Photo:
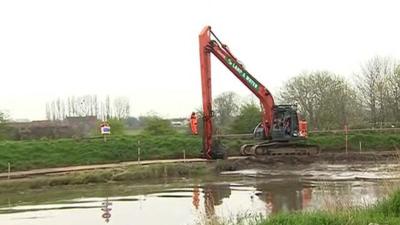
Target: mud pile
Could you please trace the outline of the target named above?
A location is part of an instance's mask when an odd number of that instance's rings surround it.
[[[252,156],[245,159],[240,159],[232,162],[231,167],[235,169],[243,169],[255,167],[268,167],[291,166],[295,166],[308,165],[314,163],[344,164],[367,163],[372,163],[381,162],[379,163],[400,162],[400,153],[395,151],[390,152],[365,152],[361,153],[357,152],[339,153],[325,152],[327,153],[320,153],[319,155],[309,156],[292,156],[288,155],[272,156]]]

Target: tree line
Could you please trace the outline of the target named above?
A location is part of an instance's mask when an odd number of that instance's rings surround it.
[[[300,117],[304,118],[308,121],[309,129],[316,130],[343,129],[345,125],[354,128],[398,127],[400,123],[400,65],[394,58],[376,56],[363,63],[359,72],[354,74],[354,78],[347,80],[343,76],[327,71],[320,71],[302,72],[287,81],[278,93],[273,94],[277,104],[290,104],[297,105]],[[261,112],[259,105],[253,101],[238,101],[239,96],[232,92],[226,92],[216,97],[213,102],[214,108],[214,120],[216,125],[225,132],[240,133],[250,132],[260,122]]]
[[[354,127],[367,127],[371,128],[387,126],[396,126],[400,121],[400,65],[394,58],[376,56],[362,64],[360,72],[355,74],[353,79],[349,81],[339,75],[326,71],[318,71],[302,73],[286,82],[279,95],[279,101],[298,105],[301,113],[309,122],[311,129],[335,129],[342,128],[346,125]]]
[[[355,73],[353,78],[347,79],[340,75],[327,71],[319,71],[303,72],[285,82],[280,91],[273,94],[277,104],[294,104],[298,106],[299,115],[308,121],[309,129],[316,130],[342,129],[346,125],[352,128],[369,128],[387,126],[400,126],[400,65],[396,59],[376,56],[361,64],[359,72]],[[50,120],[61,120],[67,117],[76,116],[95,116],[103,121],[113,118],[124,121],[125,126],[134,129],[142,127],[148,118],[140,118],[129,117],[130,111],[129,99],[125,97],[120,97],[112,99],[108,96],[100,100],[96,95],[87,95],[83,96],[71,96],[63,99],[58,98],[46,103],[46,117]],[[223,133],[249,133],[261,120],[261,107],[255,98],[245,101],[233,92],[225,92],[213,99],[214,117],[214,125]],[[4,112],[0,116],[0,125],[5,123],[7,116]],[[198,112],[201,117],[200,108]]]
[[[72,96],[65,98],[58,98],[47,103],[46,106],[46,118],[49,120],[62,120],[67,117],[86,116],[95,116],[99,119],[104,120],[108,120],[112,118],[123,120],[128,118],[130,114],[131,106],[130,108],[129,98],[125,97],[119,97],[112,99],[108,95],[103,99],[99,99],[97,95],[85,95],[83,96]]]
[[[308,122],[310,130],[319,130],[342,129],[346,125],[352,128],[370,128],[386,126],[399,126],[400,122],[400,64],[393,58],[376,56],[363,63],[360,67],[360,71],[349,80],[338,74],[327,71],[320,71],[302,72],[287,81],[278,93],[273,93],[277,104],[290,104],[297,105],[300,117],[305,118]],[[158,116],[129,117],[130,108],[129,99],[121,97],[111,101],[108,95],[102,102],[94,95],[77,97],[69,97],[63,100],[57,99],[46,105],[47,118],[54,119],[65,118],[65,116],[80,116],[93,115],[103,119],[115,118],[124,120],[125,126],[134,129],[143,127],[149,121],[163,121],[163,127],[167,123]],[[225,92],[216,97],[213,101],[214,117],[214,123],[219,132],[228,133],[250,133],[261,120],[261,110],[260,105],[256,99],[244,100],[234,92]],[[201,117],[201,109],[197,109],[198,113]]]

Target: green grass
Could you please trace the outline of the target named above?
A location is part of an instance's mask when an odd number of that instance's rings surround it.
[[[400,149],[400,133],[375,133],[367,132],[365,133],[356,133],[348,135],[348,149],[351,151],[358,151],[360,143],[361,141],[362,149],[363,151],[376,150],[393,150]],[[311,134],[308,141],[309,143],[321,145],[320,146],[322,150],[345,150],[345,134]]]
[[[259,215],[240,215],[228,220],[220,219],[217,217],[210,219],[205,218],[199,223],[202,225],[242,225],[246,224],[251,225],[400,225],[400,189],[390,195],[388,198],[383,199],[374,205],[359,207],[355,207],[349,206],[345,208],[330,210],[330,209],[307,212],[287,212],[270,215],[266,218]],[[336,201],[342,201],[340,198]]]
[[[285,213],[274,215],[258,223],[257,225],[345,225],[367,225],[371,224],[388,225],[396,225],[400,224],[400,191],[395,191],[389,198],[385,199],[373,206],[347,209],[343,209],[335,212],[327,212],[321,211],[300,213]]]
[[[78,139],[38,140],[12,141],[0,141],[0,172],[6,172],[8,161],[11,165],[11,170],[16,171],[43,168],[80,165],[111,163],[134,160],[138,159],[138,141],[140,141],[141,155],[141,160],[152,159],[159,159],[182,158],[184,149],[187,158],[200,156],[202,145],[201,137],[184,134],[177,134],[173,135],[156,136],[142,135],[131,135],[111,136],[105,144],[102,138]],[[396,133],[358,133],[349,135],[349,150],[358,151],[361,140],[363,151],[374,150],[391,150],[400,149],[400,134]],[[311,134],[309,138],[308,143],[317,144],[321,146],[322,151],[330,150],[341,151],[345,150],[345,138],[343,134]],[[227,139],[222,141],[228,148],[230,155],[239,154],[239,149],[242,144],[254,142],[251,140]]]
[[[40,168],[93,164],[118,162],[138,159],[138,141],[140,141],[141,156],[141,160],[152,159],[183,158],[183,149],[186,153],[186,157],[200,157],[201,141],[200,137],[195,137],[188,135],[162,136],[152,136],[136,135],[134,136],[110,136],[105,144],[101,138],[95,139],[84,139],[78,140],[70,139],[48,140],[10,141],[6,141],[0,142],[0,171],[7,171],[7,163],[10,162],[12,171],[26,170]]]

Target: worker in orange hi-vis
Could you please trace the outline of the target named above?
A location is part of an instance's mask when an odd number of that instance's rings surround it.
[[[190,119],[190,124],[191,130],[193,135],[197,135],[198,134],[197,123],[198,125],[197,117],[195,113],[196,112],[192,112]]]

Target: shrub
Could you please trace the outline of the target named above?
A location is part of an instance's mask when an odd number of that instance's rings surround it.
[[[156,135],[161,135],[172,134],[176,133],[176,132],[169,121],[161,118],[157,116],[152,116],[150,117],[146,117],[145,122],[144,132],[145,134]]]

